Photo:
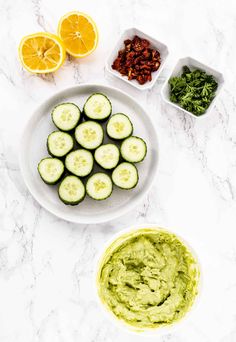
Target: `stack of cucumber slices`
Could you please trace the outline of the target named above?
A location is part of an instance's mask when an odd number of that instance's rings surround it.
[[[51,114],[52,120],[57,129],[50,134],[47,139],[47,150],[51,157],[46,157],[41,160],[38,165],[38,171],[40,176],[45,183],[51,185],[59,184],[58,191],[58,195],[61,201],[69,205],[77,205],[85,198],[86,194],[95,200],[103,200],[107,198],[112,194],[113,188],[113,184],[119,188],[128,190],[134,188],[138,183],[139,178],[138,171],[134,163],[138,163],[144,160],[147,152],[147,147],[145,141],[141,138],[133,135],[133,125],[128,116],[122,113],[112,114],[112,105],[109,99],[104,94],[96,93],[90,96],[85,102],[82,113],[76,104],[72,103],[63,103],[59,104],[53,109]],[[95,164],[97,169],[94,173]],[[107,143],[103,143],[105,139]]]

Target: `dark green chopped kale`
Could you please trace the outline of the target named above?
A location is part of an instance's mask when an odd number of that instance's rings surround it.
[[[209,75],[205,72],[197,69],[192,71],[186,66],[184,66],[182,74],[180,77],[173,77],[169,80],[170,90],[170,100],[175,103],[181,106],[181,107],[197,116],[204,114],[214,97],[218,85],[216,81],[212,75]]]

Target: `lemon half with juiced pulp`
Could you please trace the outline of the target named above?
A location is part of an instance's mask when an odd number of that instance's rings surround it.
[[[25,36],[21,41],[19,47],[19,55],[21,62],[25,69],[33,73],[47,73],[54,72],[60,68],[64,61],[66,56],[66,51],[63,43],[60,38],[55,35],[48,33],[44,32],[40,32],[31,35]]]

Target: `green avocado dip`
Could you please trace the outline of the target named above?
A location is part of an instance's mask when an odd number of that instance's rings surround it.
[[[179,240],[177,236],[162,229],[155,228],[147,229],[137,229],[131,233],[125,234],[114,241],[106,251],[101,262],[97,277],[98,293],[102,301],[105,305],[117,318],[122,320],[129,325],[139,329],[154,328],[172,324],[180,319],[188,312],[192,305],[198,292],[199,268],[197,262],[185,244]]]

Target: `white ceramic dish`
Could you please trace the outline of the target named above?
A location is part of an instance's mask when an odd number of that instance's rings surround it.
[[[195,312],[199,304],[200,299],[202,291],[202,270],[201,263],[195,251],[189,244],[186,240],[182,238],[179,234],[172,230],[160,227],[156,224],[145,223],[143,224],[135,225],[121,230],[120,232],[112,236],[112,238],[107,241],[102,248],[95,262],[94,269],[94,287],[95,297],[97,302],[106,318],[110,320],[114,324],[126,332],[140,336],[158,336],[162,336],[166,334],[178,332],[180,328],[181,329],[187,326]],[[136,231],[144,228],[148,228],[166,231],[176,235],[187,247],[194,257],[199,267],[200,275],[198,286],[198,293],[193,304],[191,308],[182,319],[175,323],[171,325],[152,329],[143,329],[143,330],[130,326],[121,320],[116,318],[116,317],[103,303],[100,298],[98,293],[97,282],[97,276],[106,250],[110,247],[112,243],[122,236]]]
[[[81,223],[98,223],[105,222],[118,217],[124,214],[136,206],[149,190],[154,180],[156,174],[158,161],[158,147],[157,136],[154,125],[145,110],[131,97],[119,90],[105,85],[88,84],[84,84],[65,89],[57,93],[45,101],[35,110],[25,128],[22,138],[20,149],[20,166],[24,180],[30,192],[39,203],[43,207],[55,215],[61,218],[72,222]],[[132,120],[134,127],[134,134],[144,138],[148,147],[148,152],[144,161],[137,165],[140,177],[139,183],[136,188],[129,190],[122,190],[114,187],[114,189],[111,197],[103,201],[94,201],[87,196],[85,200],[78,206],[65,206],[59,199],[57,193],[57,186],[49,186],[43,183],[38,173],[37,168],[38,162],[44,157],[48,155],[46,147],[46,140],[49,133],[56,129],[52,122],[50,113],[52,109],[56,104],[67,101],[76,103],[82,109],[84,103],[88,96],[95,92],[101,92],[105,94],[110,98],[113,108],[113,113],[120,112],[126,113]]]
[[[177,63],[162,87],[161,94],[164,101],[173,107],[179,109],[185,113],[191,115],[192,117],[199,118],[208,116],[214,106],[217,99],[222,88],[224,81],[223,75],[218,71],[204,64],[193,58],[189,57],[187,57],[179,59]],[[182,72],[182,68],[185,64],[186,65],[194,69],[199,69],[205,71],[209,74],[213,75],[217,82],[218,82],[218,86],[215,97],[208,108],[206,112],[200,116],[197,116],[190,112],[182,108],[178,105],[170,101],[169,97],[169,93],[170,91],[168,82],[170,78],[176,76],[180,76]]]
[[[169,53],[166,45],[141,31],[136,28],[131,28],[124,31],[111,53],[106,63],[106,68],[110,74],[122,80],[138,89],[143,90],[150,89],[155,83],[164,66]],[[151,44],[151,46],[160,52],[161,60],[161,64],[158,70],[152,73],[152,81],[148,82],[141,86],[136,80],[128,80],[128,76],[122,76],[117,70],[113,70],[111,66],[112,66],[113,62],[116,58],[119,50],[124,49],[124,40],[128,39],[132,39],[136,34],[141,38],[149,40]]]

